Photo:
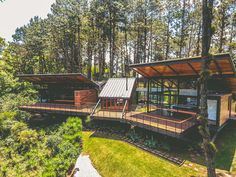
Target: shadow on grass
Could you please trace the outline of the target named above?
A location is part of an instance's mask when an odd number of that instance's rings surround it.
[[[151,137],[157,140],[158,143],[164,143],[168,144],[172,148],[167,153],[191,162],[201,165],[205,166],[204,160],[204,156],[200,147],[201,137],[198,132],[197,128],[193,129],[186,133],[185,138],[190,141],[185,141],[174,138],[168,137],[164,135],[156,133],[143,129],[139,128],[135,128],[135,132],[139,135],[141,141],[145,141],[142,139],[147,139]],[[232,121],[219,133],[216,142],[216,146],[218,150],[215,161],[216,167],[218,169],[230,171],[230,168],[236,171],[236,163],[232,166],[233,159],[234,159],[236,147],[236,122]],[[94,123],[95,127],[99,129],[99,128],[104,129],[109,131],[113,130],[124,135],[130,130],[130,126],[121,123],[109,121],[99,121]],[[102,138],[114,139],[117,138],[107,136]],[[92,135],[96,137],[96,134]]]
[[[170,156],[177,157],[184,160],[188,160],[189,161],[197,164],[204,165],[203,156],[201,153],[201,150],[199,145],[200,139],[199,135],[196,129],[191,130],[188,134],[188,139],[192,141],[188,141],[174,138],[157,133],[147,130],[140,128],[136,127],[133,129],[138,136],[138,142],[142,144],[145,144],[145,140],[148,140],[153,139],[157,142],[157,146],[156,149],[162,152],[169,154]],[[119,135],[126,136],[126,138],[131,129],[130,125],[122,123],[102,120],[104,121],[97,121],[93,122],[93,128],[100,130],[104,130],[106,132],[114,133],[118,133]],[[98,137],[117,140],[121,140],[115,136],[105,136],[95,132],[91,135],[91,139],[93,137]],[[163,150],[163,146],[165,147]]]
[[[232,164],[235,156],[236,144],[236,123],[235,121],[231,121],[222,131],[218,136],[216,140],[216,146],[218,150],[216,157],[216,167],[219,169],[230,171],[230,169],[231,167],[233,171],[236,172],[236,164]],[[232,165],[232,168],[231,166]]]

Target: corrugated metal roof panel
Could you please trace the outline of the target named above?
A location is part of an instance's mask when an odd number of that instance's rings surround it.
[[[130,98],[132,94],[133,89],[135,84],[136,78],[110,78],[105,85],[100,94],[99,97],[104,98],[104,97],[109,98]],[[126,90],[126,83],[128,80],[128,90]]]

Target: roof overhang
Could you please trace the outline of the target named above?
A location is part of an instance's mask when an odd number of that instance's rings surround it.
[[[201,72],[202,62],[204,61],[200,56],[195,57],[178,59],[173,59],[167,60],[148,63],[135,64],[131,64],[130,67],[135,71],[144,77],[150,79],[185,79],[198,78]],[[236,72],[234,64],[230,54],[226,53],[222,54],[217,54],[213,55],[209,60],[209,68],[212,73],[212,79],[216,79],[221,78],[227,81],[228,86],[232,91],[236,91]]]
[[[80,73],[62,73],[58,74],[21,74],[17,75],[21,80],[30,82],[34,84],[82,84],[80,83],[85,84],[92,85],[99,88],[99,85],[95,82],[87,78],[87,77]]]
[[[148,63],[135,64],[131,64],[130,67],[138,73],[145,77],[150,78],[150,77],[157,78],[171,78],[189,76],[187,77],[193,76],[197,77],[199,76],[201,71],[202,61],[203,61],[200,56],[196,57],[177,59],[173,59]],[[213,55],[210,61],[209,68],[211,71],[213,75],[217,75],[222,76],[222,75],[229,76],[235,75],[235,68],[231,58],[230,54],[226,53],[227,54],[221,54]]]

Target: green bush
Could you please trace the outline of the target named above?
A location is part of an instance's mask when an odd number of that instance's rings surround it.
[[[2,138],[8,136],[10,134],[10,130],[12,126],[15,122],[14,120],[16,115],[16,113],[14,112],[2,112],[4,113],[0,113],[0,138]]]
[[[21,151],[26,151],[30,149],[28,148],[33,148],[31,147],[36,146],[39,140],[39,136],[37,132],[37,131],[29,129],[25,130],[24,130],[18,133],[18,135],[17,140],[18,140],[20,145]]]
[[[81,120],[77,117],[69,117],[66,122],[61,126],[56,134],[50,136],[47,141],[47,146],[52,149],[52,154],[50,154],[54,157],[46,161],[46,167],[43,172],[43,176],[47,177],[48,176],[65,176],[67,171],[73,162],[73,164],[74,164],[80,152],[81,141],[82,129],[82,124]]]
[[[81,119],[80,119],[77,117],[69,117],[67,121],[65,122],[67,123],[64,123],[59,131],[61,131],[60,133],[62,134],[64,139],[69,141],[72,142],[79,142],[81,140],[82,134],[82,123]]]
[[[167,142],[162,142],[160,145],[161,148],[166,151],[170,151],[171,149],[171,148],[170,144],[166,143]]]
[[[140,140],[140,136],[139,138],[138,134],[135,133],[135,131],[130,131],[132,132],[128,133],[128,139],[129,137],[132,141],[137,142]]]
[[[0,112],[15,112],[16,116],[14,117],[18,120],[22,120],[25,121],[29,119],[31,116],[32,115],[28,113],[20,110],[19,109],[18,107],[22,105],[27,105],[35,103],[35,100],[26,96],[25,96],[21,94],[8,94],[1,98],[0,99]]]
[[[157,142],[153,139],[153,135],[151,138],[152,139],[149,139],[145,140],[144,145],[148,147],[153,149],[156,148],[157,148]]]
[[[66,175],[67,171],[72,164],[75,164],[77,158],[81,150],[81,136],[82,124],[81,120],[77,117],[72,117],[68,118],[66,122],[59,125],[53,125],[45,129],[42,129],[43,127],[37,129],[30,129],[25,122],[17,121],[15,113],[2,113],[0,116],[0,122],[3,127],[7,130],[8,134],[0,139],[0,176],[50,176],[61,177]]]

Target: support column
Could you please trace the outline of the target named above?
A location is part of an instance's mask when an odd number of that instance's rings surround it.
[[[108,109],[108,99],[106,97],[106,109]]]
[[[148,78],[148,82],[147,93],[147,112],[149,112],[149,101],[150,103],[149,93],[150,89],[149,91],[150,87],[150,80]]]
[[[101,109],[103,109],[104,104],[103,106],[104,103],[102,98],[101,101]]]
[[[161,105],[162,109],[161,110],[161,114],[163,114],[164,102],[164,81],[165,80],[161,79]]]
[[[176,102],[177,100],[176,105],[180,104],[179,103],[179,99],[180,89],[180,82],[178,78],[177,81],[177,98]],[[178,107],[177,105],[177,109],[178,111]]]
[[[113,109],[113,107],[112,103],[113,99],[110,99],[110,109]]]
[[[168,104],[169,110],[171,107],[171,98],[172,100],[171,91],[169,87],[168,92]]]
[[[162,78],[161,83],[161,96],[162,94],[161,98],[161,103],[163,108],[164,106],[164,80]]]
[[[158,84],[155,83],[155,86],[157,90],[156,93],[156,99],[157,103],[156,105],[158,108],[159,100],[159,89],[158,91],[159,87],[158,89]]]
[[[200,100],[200,87],[198,83],[197,85],[197,110],[198,108],[197,112],[199,110]]]

